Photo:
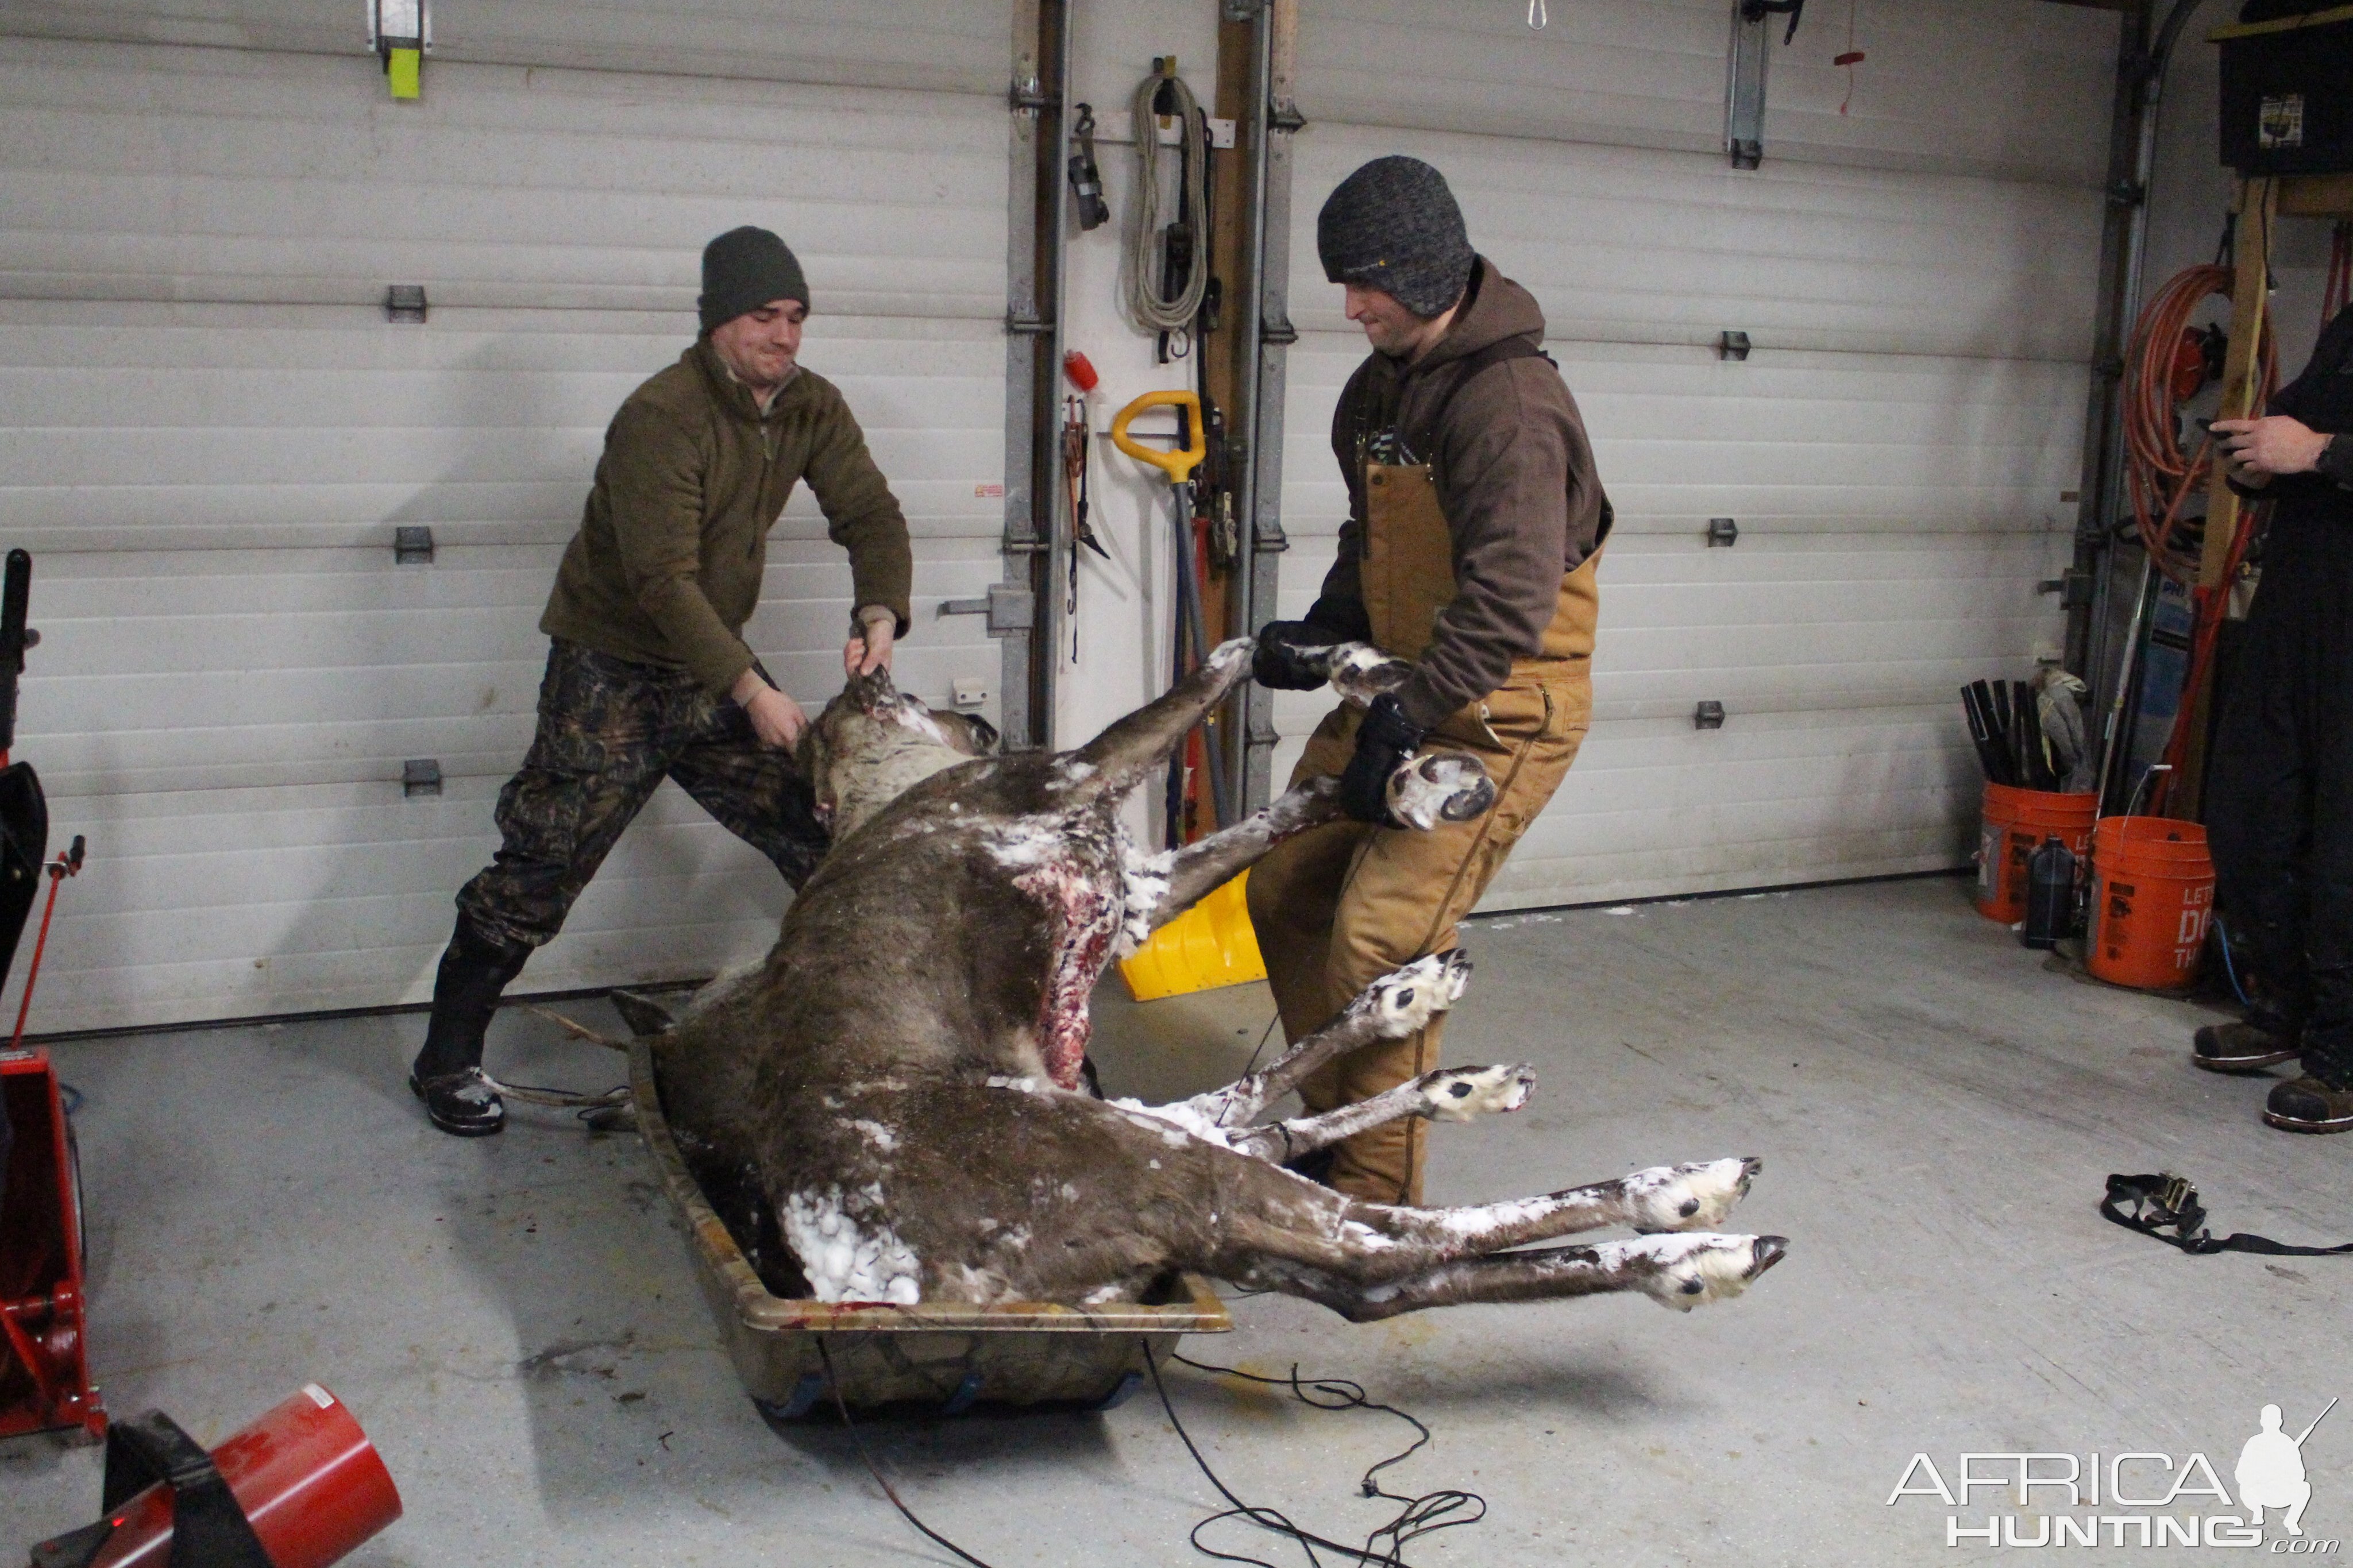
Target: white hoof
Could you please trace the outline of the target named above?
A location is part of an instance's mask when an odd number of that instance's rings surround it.
[[[1425,1103],[1425,1115],[1434,1121],[1455,1122],[1470,1121],[1480,1115],[1507,1113],[1524,1107],[1532,1094],[1535,1075],[1531,1064],[1514,1064],[1482,1068],[1441,1069],[1424,1076],[1418,1083]]]
[[[1482,764],[1475,757],[1459,753],[1433,753],[1411,758],[1390,775],[1386,787],[1386,801],[1392,815],[1407,826],[1426,831],[1443,822],[1465,822],[1485,812],[1496,799],[1496,788]]]
[[[1374,981],[1349,1007],[1352,1013],[1368,1015],[1377,1020],[1384,1037],[1402,1037],[1424,1026],[1435,1014],[1450,1008],[1464,991],[1471,968],[1470,959],[1460,949],[1415,960]]]
[[[1409,662],[1388,656],[1368,643],[1345,643],[1328,650],[1328,678],[1341,700],[1361,707],[1369,705],[1374,698],[1399,688],[1414,668]]]
[[[1634,1212],[1629,1223],[1643,1233],[1705,1231],[1718,1228],[1762,1170],[1762,1160],[1752,1158],[1725,1158],[1712,1162],[1649,1168],[1625,1178],[1625,1188]]]
[[[1596,1251],[1638,1276],[1635,1284],[1660,1304],[1682,1311],[1736,1297],[1786,1253],[1788,1243],[1783,1237],[1693,1234],[1602,1244]]]

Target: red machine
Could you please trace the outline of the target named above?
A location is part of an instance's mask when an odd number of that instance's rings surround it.
[[[208,1452],[158,1410],[117,1423],[109,1433],[101,1520],[32,1548],[31,1568],[326,1568],[401,1517],[397,1489],[351,1412],[327,1390],[313,1383]]]
[[[21,1048],[22,1030],[40,959],[37,946],[14,1039],[0,1053],[0,1437],[55,1428],[80,1427],[94,1436],[104,1434],[107,1417],[87,1371],[81,1206],[74,1142],[55,1074],[45,1050]],[[39,783],[29,763],[11,761],[18,678],[38,635],[26,626],[32,558],[21,549],[8,552],[0,599],[0,980],[4,982],[46,870],[52,911],[58,888],[82,863],[82,840],[44,868],[48,818]]]
[[[78,1426],[95,1437],[105,1434],[107,1418],[97,1390],[89,1382],[84,1339],[85,1306],[81,1210],[74,1144],[55,1075],[45,1050],[21,1047],[0,1049],[0,1437]]]

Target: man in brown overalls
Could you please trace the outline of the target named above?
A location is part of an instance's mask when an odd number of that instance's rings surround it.
[[[1318,215],[1318,255],[1375,350],[1351,377],[1335,409],[1332,442],[1351,497],[1336,560],[1308,617],[1263,628],[1253,673],[1263,684],[1299,690],[1321,684],[1299,655],[1345,640],[1366,640],[1417,665],[1409,682],[1362,714],[1337,708],[1314,731],[1292,782],[1337,773],[1350,818],[1292,839],[1256,864],[1248,885],[1250,909],[1288,1039],[1322,1026],[1371,980],[1409,960],[1456,946],[1457,929],[1565,776],[1589,724],[1599,554],[1610,520],[1578,409],[1541,346],[1545,320],[1534,298],[1472,250],[1460,210],[1440,172],[1414,159],[1390,156],[1365,164],[1339,185]],[[1423,744],[1480,756],[1500,793],[1484,816],[1426,832],[1398,831],[1387,816],[1381,781]],[[1339,1143],[1323,1180],[1370,1202],[1421,1201],[1423,1121],[1409,1118]],[[1317,1113],[1371,1097],[1439,1065],[1439,1020],[1412,1037],[1366,1047],[1317,1073],[1302,1092]]]

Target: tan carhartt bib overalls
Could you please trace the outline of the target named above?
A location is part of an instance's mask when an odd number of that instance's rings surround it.
[[[1536,656],[1515,660],[1504,685],[1433,727],[1424,748],[1476,754],[1496,783],[1498,801],[1482,817],[1423,833],[1344,823],[1315,829],[1279,846],[1251,869],[1249,905],[1287,1038],[1295,1040],[1325,1024],[1371,981],[1414,958],[1456,946],[1456,922],[1477,903],[1518,839],[1557,788],[1587,732],[1591,707],[1589,668],[1598,617],[1598,549],[1561,580],[1555,615]],[[1395,656],[1418,659],[1431,642],[1436,618],[1455,595],[1452,542],[1430,466],[1363,462],[1364,516],[1359,585],[1376,644]],[[1419,1203],[1425,1122],[1415,1117],[1360,1134],[1337,1146],[1330,1180],[1342,1191],[1378,1203]],[[1438,1066],[1442,1015],[1415,1036],[1364,1048],[1313,1075],[1301,1092],[1312,1112],[1364,1100]],[[1327,715],[1312,737],[1291,782],[1342,772],[1354,751],[1359,714],[1345,706]]]

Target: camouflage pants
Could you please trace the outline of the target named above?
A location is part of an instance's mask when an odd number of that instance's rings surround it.
[[[555,937],[571,907],[620,836],[666,775],[674,780],[717,821],[766,856],[797,889],[826,850],[828,837],[813,813],[813,793],[788,753],[760,743],[744,712],[731,700],[712,697],[687,672],[627,661],[559,638],[553,642],[538,703],[536,733],[521,770],[498,796],[495,819],[503,839],[492,864],[466,884],[456,899],[462,920],[503,946],[536,948]]]

